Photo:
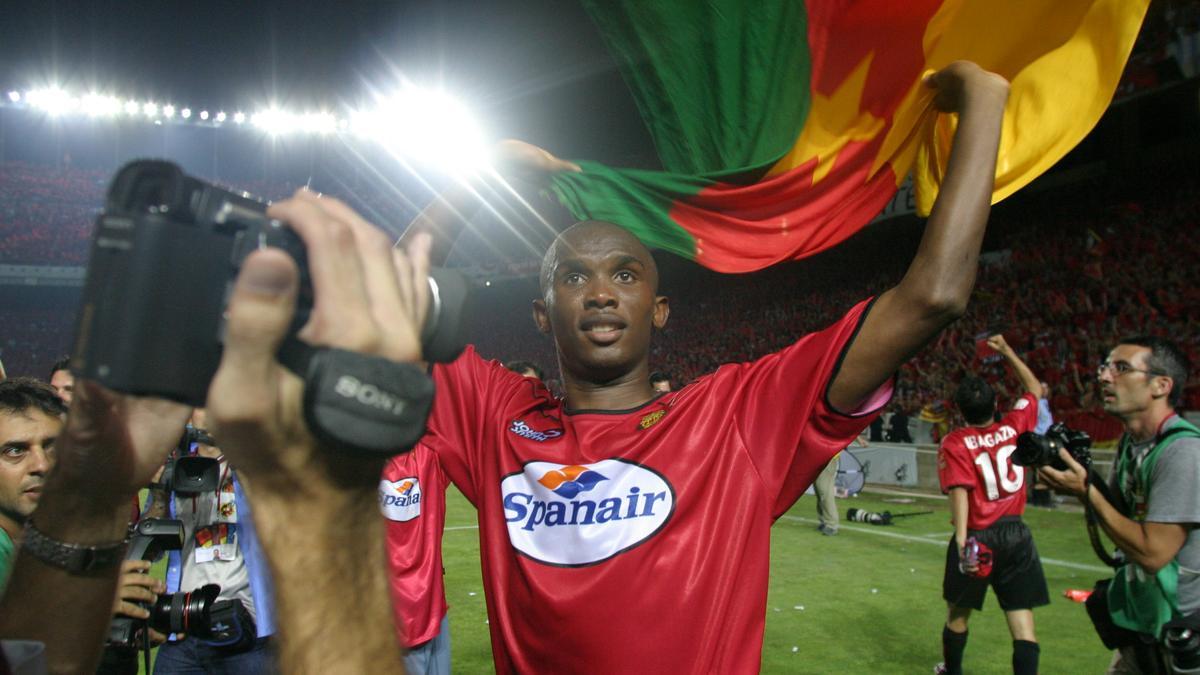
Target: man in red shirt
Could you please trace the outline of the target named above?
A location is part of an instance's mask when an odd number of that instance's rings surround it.
[[[765,621],[770,525],[799,498],[827,462],[862,430],[887,400],[894,371],[964,311],[975,278],[977,258],[987,218],[1007,83],[969,63],[957,62],[929,78],[938,110],[960,116],[946,178],[911,268],[899,284],[874,300],[858,304],[831,326],[753,363],[729,365],[674,392],[659,394],[649,386],[650,337],[668,321],[669,301],[658,293],[658,271],[648,249],[630,233],[610,223],[582,222],[558,236],[542,262],[541,297],[533,302],[536,326],[555,340],[566,398],[556,400],[540,383],[516,375],[468,350],[455,363],[434,367],[437,394],[424,443],[436,452],[448,476],[478,508],[484,581],[497,672],[758,672]],[[537,147],[518,144],[507,148],[531,173],[573,169]],[[417,219],[414,231],[442,225],[435,213],[453,211],[444,202]],[[454,239],[442,230],[440,242]]]
[[[936,672],[961,675],[970,611],[981,609],[989,582],[1006,616],[1013,643],[1013,671],[1018,674],[1037,674],[1039,650],[1034,630],[1032,608],[1049,604],[1047,586],[1031,534],[1020,518],[1026,503],[1025,468],[1011,461],[1018,435],[1037,426],[1037,402],[1042,390],[1040,382],[1000,334],[988,338],[988,345],[1001,354],[1019,377],[1026,393],[1016,401],[1012,411],[995,423],[995,393],[983,379],[966,377],[955,392],[955,402],[968,425],[947,435],[939,448],[938,465],[942,491],[950,496],[954,530],[947,552],[942,594],[948,605],[948,618],[943,631],[944,661]]]
[[[389,579],[399,642],[406,648],[405,669],[411,675],[450,674],[450,641],[441,548],[445,517],[445,493],[448,482],[435,454],[426,446],[419,442],[410,452],[396,455],[385,466],[379,488],[380,507],[386,522]]]

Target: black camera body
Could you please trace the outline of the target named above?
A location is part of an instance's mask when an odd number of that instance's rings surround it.
[[[232,192],[186,175],[176,164],[145,159],[127,164],[113,177],[103,212],[97,220],[72,353],[72,372],[116,391],[167,398],[195,406],[204,405],[210,382],[218,366],[225,334],[224,314],[234,281],[244,260],[253,250],[268,246],[281,249],[294,259],[300,271],[300,291],[289,335],[294,337],[310,316],[314,300],[304,244],[288,226],[264,215],[268,204],[247,194]],[[431,310],[422,332],[424,355],[428,361],[450,361],[464,346],[467,284],[460,274],[434,269],[430,277]]]
[[[1071,429],[1061,422],[1053,425],[1042,435],[1031,431],[1020,434],[1017,439],[1016,448],[1012,456],[1012,461],[1020,466],[1033,467],[1049,466],[1060,471],[1066,470],[1067,466],[1059,455],[1059,448],[1065,448],[1069,455],[1086,469],[1090,470],[1092,465],[1091,438],[1086,432]]]
[[[1200,672],[1200,611],[1172,621],[1164,625],[1162,633],[1162,643],[1170,656],[1173,672],[1180,673],[1195,673]]]

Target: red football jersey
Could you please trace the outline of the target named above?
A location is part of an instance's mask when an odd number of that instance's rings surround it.
[[[435,637],[448,610],[445,594],[441,544],[445,519],[445,492],[448,482],[435,454],[419,442],[412,451],[393,457],[385,466],[379,488],[380,508],[385,518],[387,534],[387,555],[390,573],[390,583],[399,640],[408,647],[415,647]]]
[[[518,376],[468,350],[455,363],[434,368],[437,396],[425,441],[437,452],[449,476],[478,508],[484,581],[496,670],[501,673],[758,672],[765,621],[771,524],[799,498],[830,459],[866,427],[892,392],[889,381],[853,416],[831,410],[825,399],[826,387],[866,310],[863,302],[829,328],[752,363],[727,365],[691,384],[629,411],[568,410],[537,381]]]
[[[939,477],[943,493],[947,493],[953,487],[963,487],[969,491],[968,529],[975,530],[985,529],[1003,515],[1022,515],[1026,503],[1025,468],[1011,462],[1011,456],[1015,449],[1017,436],[1023,432],[1033,430],[1037,421],[1037,399],[1031,394],[1027,394],[1016,401],[1012,410],[997,423],[984,427],[966,427],[955,430],[946,436],[939,449],[938,460]]]

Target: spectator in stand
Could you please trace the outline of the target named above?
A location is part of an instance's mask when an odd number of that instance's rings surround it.
[[[74,377],[70,370],[70,357],[62,357],[52,365],[48,381],[51,386],[55,389],[59,396],[68,407],[71,403],[74,387]]]
[[[902,443],[913,443],[914,441],[909,430],[909,418],[901,406],[895,405],[893,409],[889,422],[889,426],[886,438],[887,442]]]

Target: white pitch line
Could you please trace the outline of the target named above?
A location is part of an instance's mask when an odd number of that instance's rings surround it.
[[[948,536],[943,534],[943,539],[939,540],[918,536],[902,534],[879,529],[878,527],[868,528],[859,526],[839,525],[839,530],[847,530],[897,539],[945,547],[948,543]],[[1100,573],[1112,573],[1110,568],[1042,557],[1041,561],[1045,564]],[[782,519],[814,524],[820,522],[816,519],[784,515]]]
[[[443,527],[444,531],[472,530],[477,530],[479,525],[468,525],[464,526]]]

